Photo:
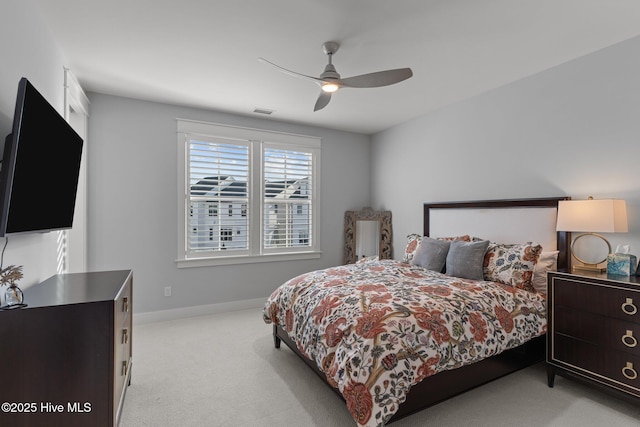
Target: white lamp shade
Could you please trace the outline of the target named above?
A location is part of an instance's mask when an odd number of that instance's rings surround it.
[[[605,232],[612,233],[628,231],[626,204],[624,200],[606,199],[604,200],[575,200],[559,201],[557,221],[557,225],[556,229],[559,231],[578,232]]]

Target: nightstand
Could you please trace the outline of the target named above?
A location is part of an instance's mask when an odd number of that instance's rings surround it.
[[[553,387],[555,374],[581,379],[605,388],[640,398],[640,311],[640,278],[633,276],[616,276],[604,274],[549,272],[548,277],[548,292],[547,371],[549,387]]]

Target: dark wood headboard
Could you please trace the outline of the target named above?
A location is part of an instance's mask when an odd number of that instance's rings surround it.
[[[556,197],[552,198],[542,198],[522,199],[471,201],[452,202],[430,203],[425,203],[423,216],[424,222],[423,235],[430,236],[430,211],[434,209],[495,209],[522,208],[558,208],[558,201],[571,199],[568,197]],[[556,243],[558,252],[558,271],[568,271],[570,260],[570,233],[558,231]]]

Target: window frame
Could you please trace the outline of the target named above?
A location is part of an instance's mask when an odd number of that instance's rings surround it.
[[[305,259],[319,258],[321,254],[320,245],[320,182],[321,138],[249,128],[182,119],[177,119],[178,217],[177,267],[181,268]],[[200,138],[207,140],[214,139],[222,139],[249,145],[249,187],[248,204],[250,218],[248,227],[249,237],[249,250],[232,253],[227,252],[221,253],[200,255],[188,252],[189,224],[190,205],[189,200],[189,179],[187,165],[189,153],[189,140]],[[276,147],[286,150],[312,152],[312,169],[311,228],[308,235],[313,245],[307,247],[280,248],[276,250],[264,248],[264,195],[265,191],[264,180],[264,147]]]

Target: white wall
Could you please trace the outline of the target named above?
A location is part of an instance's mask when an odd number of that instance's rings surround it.
[[[612,244],[630,242],[634,253],[640,256],[640,103],[640,37],[624,42],[394,127],[372,136],[372,199],[374,205],[392,210],[394,218],[394,244],[398,258],[406,244],[405,235],[422,231],[422,203],[428,202],[555,196],[571,196],[577,200],[592,195],[596,198],[624,198],[627,202],[630,233],[607,235]]]
[[[158,311],[266,298],[276,287],[297,274],[342,263],[343,251],[343,219],[345,210],[358,209],[370,203],[370,142],[368,136],[276,122],[271,120],[237,116],[177,106],[142,101],[90,92],[89,140],[92,144],[89,154],[89,270],[100,270],[130,268],[134,270],[134,312],[139,314]],[[320,259],[310,260],[180,269],[176,268],[177,228],[177,151],[176,118],[189,119],[322,137],[321,248],[323,253]],[[172,297],[164,297],[164,286],[172,286]]]
[[[19,0],[3,0],[0,9],[0,56],[2,63],[0,67],[0,146],[4,146],[4,138],[10,132],[14,113],[18,83],[21,77],[27,77],[51,104],[62,114],[63,110],[64,94],[63,88],[65,59],[37,13],[29,3]],[[57,241],[58,231],[44,234],[17,235],[10,238],[4,257],[4,267],[11,264],[24,265],[24,277],[19,283],[21,287],[25,288],[46,279],[56,273]],[[4,239],[0,239],[0,245],[4,245]]]

